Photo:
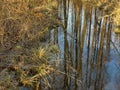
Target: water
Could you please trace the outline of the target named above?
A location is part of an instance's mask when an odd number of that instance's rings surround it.
[[[59,8],[60,12],[59,13],[59,18],[60,16],[63,20],[62,19],[63,24],[66,28],[59,27],[58,29],[57,42],[58,45],[61,53],[59,55],[59,59],[63,59],[61,62],[59,69],[60,73],[56,78],[61,84],[59,84],[59,89],[58,86],[54,87],[55,90],[83,90],[102,90],[100,89],[107,90],[119,90],[120,86],[120,52],[120,36],[119,34],[115,34],[112,29],[112,25],[109,21],[110,17],[106,18],[98,19],[103,13],[97,9],[93,7],[89,7],[85,5],[83,5],[80,7],[74,7],[78,4],[75,4],[71,1],[68,6],[64,6],[64,2],[63,0],[63,4],[59,4],[62,6],[67,8]],[[58,83],[58,81],[57,82],[55,81],[54,83]],[[66,20],[65,16],[66,17],[68,18]]]

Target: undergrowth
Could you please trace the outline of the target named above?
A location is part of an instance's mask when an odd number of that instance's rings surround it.
[[[0,0],[0,9],[1,7],[0,14],[0,90],[17,90],[22,86],[29,87],[34,89],[39,90],[41,81],[44,87],[44,88],[49,86],[50,87],[49,83],[47,80],[46,76],[48,76],[50,72],[54,70],[52,67],[52,64],[49,63],[50,60],[55,59],[52,57],[51,59],[51,55],[54,54],[54,50],[56,50],[56,54],[58,52],[57,47],[58,46],[46,45],[49,41],[50,36],[49,35],[50,30],[52,26],[56,23],[57,15],[57,1],[55,0]]]

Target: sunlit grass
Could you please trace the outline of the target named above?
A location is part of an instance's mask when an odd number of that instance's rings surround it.
[[[115,31],[114,29],[115,33],[120,33],[120,2],[118,3],[117,4],[114,11],[115,15],[113,18],[115,25]]]
[[[0,14],[0,52],[9,50],[10,54],[4,52],[5,56],[4,55],[0,59],[4,60],[0,62],[0,68],[2,68],[2,70],[0,70],[0,81],[1,79],[0,85],[1,87],[2,85],[5,90],[8,88],[12,90],[17,90],[19,86],[19,84],[24,86],[28,86],[29,85],[33,87],[35,87],[38,82],[52,71],[52,65],[50,65],[49,61],[51,60],[51,56],[55,50],[49,49],[44,43],[48,44],[47,43],[47,39],[49,38],[48,31],[49,33],[49,27],[52,26],[55,21],[57,12],[57,2],[54,0],[5,0],[1,0],[0,3],[0,9],[1,7]],[[46,79],[41,83],[47,83],[46,85],[49,85]],[[13,48],[10,51],[9,48]],[[8,73],[5,76],[4,73]],[[53,52],[50,51],[52,50]]]

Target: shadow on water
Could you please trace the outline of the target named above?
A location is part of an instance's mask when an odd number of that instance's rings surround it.
[[[60,75],[54,77],[56,77],[54,84],[58,84],[54,87],[54,90],[119,90],[120,86],[120,35],[115,34],[112,29],[113,29],[113,26],[111,22],[110,23],[111,18],[110,17],[98,18],[104,15],[102,11],[97,8],[95,8],[86,3],[82,5],[82,2],[78,3],[76,1],[64,0],[60,0],[59,3],[59,14],[58,16],[60,17],[63,24],[63,27],[59,27],[55,30],[53,30],[52,35],[57,35],[54,38],[54,43],[55,41],[58,45],[61,52],[59,55],[59,59],[61,60],[59,69]],[[56,33],[57,30],[57,34]]]

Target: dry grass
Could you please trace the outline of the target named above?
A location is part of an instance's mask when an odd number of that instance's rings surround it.
[[[120,34],[120,2],[118,3],[117,4],[114,11],[115,15],[113,18],[116,28],[115,30],[119,32]]]
[[[20,42],[22,44],[24,44],[26,42],[31,41],[39,37],[40,37],[44,38],[45,32],[48,31],[48,28],[46,27],[51,26],[52,22],[53,24],[52,17],[53,19],[55,12],[53,15],[53,8],[57,7],[56,6],[56,3],[54,1],[50,2],[47,2],[50,0],[25,0],[25,1],[20,0],[14,1],[16,0],[2,0],[0,6],[2,8],[0,12],[0,29],[1,35],[0,33],[1,39],[2,40],[0,40],[2,48],[8,48],[13,47],[15,43]],[[8,43],[9,40],[9,45],[7,45]]]
[[[11,89],[13,90],[17,90],[20,85],[24,85],[25,86],[29,85],[35,87],[38,83],[41,77],[43,77],[50,73],[52,69],[52,67],[49,63],[50,57],[53,52],[51,52],[51,49],[47,48],[51,46],[49,46],[43,47],[46,45],[43,43],[47,43],[47,39],[49,38],[49,27],[53,26],[56,20],[57,12],[57,4],[56,0],[0,0],[0,9],[1,7],[0,14],[0,90],[7,90]]]

